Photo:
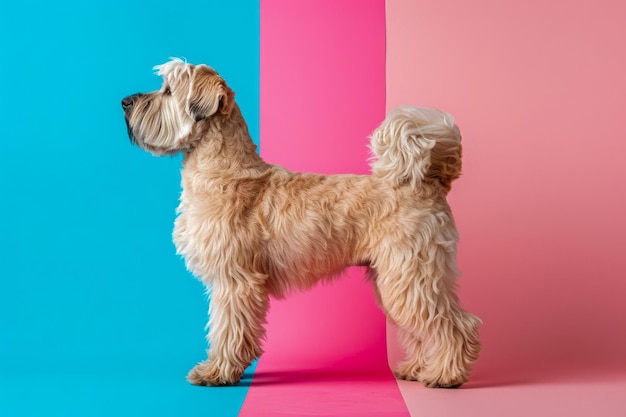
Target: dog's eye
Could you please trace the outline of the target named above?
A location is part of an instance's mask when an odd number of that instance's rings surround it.
[[[163,94],[167,95],[171,95],[171,91],[169,87],[166,87]]]

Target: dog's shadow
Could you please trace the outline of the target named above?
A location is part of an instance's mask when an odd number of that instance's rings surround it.
[[[303,369],[301,370],[289,370],[263,371],[254,373],[246,372],[237,386],[249,387],[253,384],[257,386],[301,385],[303,384],[312,385],[353,384],[372,384],[389,382],[392,378],[390,371],[363,371],[318,369]],[[533,379],[513,379],[503,380],[499,378],[481,378],[473,379],[457,389],[478,389],[533,384]],[[422,383],[417,381],[399,381],[400,384],[423,387]]]
[[[483,389],[569,382],[581,379],[588,381],[604,381],[623,376],[626,372],[626,367],[595,367],[575,365],[565,361],[551,364],[539,364],[535,367],[528,367],[523,371],[516,369],[507,370],[506,364],[501,364],[501,369],[494,369],[492,364],[487,364],[486,369],[478,369],[468,382],[457,389],[464,390]],[[333,369],[286,369],[280,370],[252,372],[246,371],[237,387],[263,386],[296,385],[305,385],[362,384],[367,384],[387,382],[392,378],[390,370],[363,370]],[[399,381],[400,384],[422,387],[422,383],[415,381]]]
[[[379,381],[383,381],[390,378],[390,371],[382,370],[359,370],[337,369],[287,369],[283,370],[261,371],[253,373],[249,371],[245,372],[238,386],[251,386],[253,380],[255,386],[311,384],[327,385],[330,383],[350,384],[359,383],[370,383]]]

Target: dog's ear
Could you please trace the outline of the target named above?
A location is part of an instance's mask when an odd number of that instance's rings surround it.
[[[231,113],[234,103],[234,92],[228,87],[223,79],[212,69],[204,65],[200,65],[195,67],[192,77],[187,103],[187,110],[192,117],[197,121],[204,119],[218,112],[226,115]]]

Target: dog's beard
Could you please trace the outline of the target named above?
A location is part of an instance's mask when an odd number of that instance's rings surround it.
[[[169,96],[164,96],[160,93],[152,93],[137,101],[131,113],[125,117],[130,141],[155,155],[173,155],[185,149],[185,140],[191,133],[194,121],[187,113],[181,110],[181,105],[175,97]]]
[[[136,141],[135,136],[132,127],[128,118],[128,117],[125,116],[125,120],[127,128],[127,131],[131,144],[136,145],[137,143],[137,139]]]

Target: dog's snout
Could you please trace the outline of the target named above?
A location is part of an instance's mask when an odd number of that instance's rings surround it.
[[[124,98],[121,103],[123,110],[127,110],[133,107],[139,95],[140,94],[134,94],[132,95]]]

